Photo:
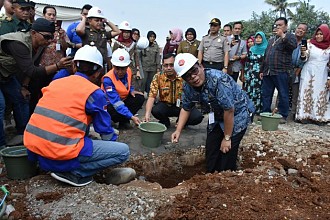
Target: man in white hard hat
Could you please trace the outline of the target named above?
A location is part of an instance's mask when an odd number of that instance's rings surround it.
[[[100,74],[103,61],[101,53],[94,47],[87,45],[77,51],[74,58],[74,61],[77,72],[73,75],[56,80],[42,90],[43,95],[30,119],[24,133],[24,144],[28,150],[29,159],[39,161],[40,167],[47,171],[52,171],[51,176],[60,181],[75,186],[83,186],[92,182],[92,176],[100,170],[125,162],[129,156],[129,147],[123,143],[115,142],[118,137],[111,126],[111,118],[107,111],[107,103],[106,98],[103,92],[98,86],[94,84]],[[135,170],[128,168],[114,170],[111,175],[112,178],[107,181],[109,183],[118,184],[130,181],[135,177]],[[92,122],[95,130],[101,135],[102,140],[91,140],[88,136],[89,126]]]
[[[181,110],[178,125],[176,130],[172,135],[172,142],[178,142],[183,128],[190,114],[192,108],[196,102],[201,101],[201,104],[206,104],[210,106],[211,111],[209,114],[209,118],[207,130],[206,151],[207,172],[211,172],[237,169],[236,161],[240,142],[244,135],[248,126],[251,121],[251,117],[254,111],[254,107],[252,102],[236,82],[227,74],[221,71],[214,69],[204,69],[202,65],[198,63],[198,59],[191,54],[187,53],[183,53],[176,56],[174,68],[178,75],[182,77],[186,82],[184,89],[182,101],[183,108]]]
[[[114,50],[111,60],[113,67],[102,79],[101,87],[105,92],[110,103],[108,109],[112,119],[115,123],[119,122],[119,129],[127,129],[131,128],[130,123],[130,119],[137,125],[141,123],[138,117],[135,115],[142,106],[144,102],[144,96],[142,92],[135,91],[132,82],[132,71],[129,67],[131,60],[128,52],[125,49],[119,48],[115,52]]]
[[[174,66],[175,54],[171,53],[169,54],[165,54],[163,58],[163,69],[162,73],[158,73],[154,76],[150,86],[150,90],[148,99],[146,105],[145,121],[149,123],[151,114],[169,129],[170,123],[169,117],[178,117],[180,113],[183,82],[182,78],[177,76],[177,74],[174,70]],[[186,125],[195,125],[199,124],[203,119],[203,114],[194,107],[191,111],[188,119]],[[154,105],[156,98],[159,93],[159,101]]]
[[[117,26],[110,21],[106,19],[102,11],[99,7],[93,7],[88,11],[88,15],[82,17],[82,21],[78,25],[76,29],[77,34],[81,37],[82,41],[82,45],[86,45],[86,44],[97,47],[101,53],[103,58],[103,64],[107,64],[107,58],[108,60],[107,51],[107,41],[116,36],[120,34],[121,32]],[[111,31],[107,31],[102,27],[105,22],[111,29]],[[86,27],[86,19],[88,19],[89,27]],[[106,69],[105,67],[105,71],[107,71]]]

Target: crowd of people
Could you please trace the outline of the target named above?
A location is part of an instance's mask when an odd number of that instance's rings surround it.
[[[0,147],[24,144],[28,150],[29,159],[39,161],[40,168],[51,172],[51,176],[60,181],[76,186],[83,186],[90,183],[94,174],[103,169],[123,163],[129,158],[129,147],[124,143],[117,142],[119,132],[113,126],[120,130],[132,128],[132,124],[138,125],[142,122],[137,113],[142,108],[146,98],[144,121],[149,122],[153,117],[168,128],[175,125],[172,142],[178,142],[182,131],[185,127],[201,123],[205,114],[208,114],[206,149],[207,172],[237,170],[236,161],[240,142],[252,120],[259,120],[260,113],[277,111],[282,116],[281,124],[291,119],[298,123],[314,123],[321,126],[330,122],[330,77],[329,73],[330,31],[327,24],[321,24],[309,40],[305,38],[309,24],[300,23],[293,34],[289,32],[287,19],[281,16],[274,21],[273,34],[268,40],[263,30],[251,34],[247,39],[242,39],[243,23],[239,21],[224,25],[222,30],[220,18],[213,18],[209,23],[209,32],[198,41],[195,28],[191,27],[184,32],[179,28],[170,29],[166,45],[162,51],[156,40],[156,32],[149,30],[146,38],[140,38],[140,30],[132,27],[127,20],[117,25],[107,19],[99,7],[86,4],[81,8],[81,21],[70,24],[66,31],[62,29],[60,20],[56,19],[57,14],[56,7],[48,5],[43,8],[43,17],[35,20],[35,3],[27,0],[4,0],[5,15],[1,17],[0,34]],[[136,172],[131,168],[114,169],[112,184],[120,184],[133,180]],[[14,118],[17,135],[6,142],[5,125],[11,124],[11,114]],[[93,140],[88,136],[91,125],[103,140]],[[272,106],[275,87],[278,92],[276,104]],[[169,117],[177,117],[176,123],[172,126]]]

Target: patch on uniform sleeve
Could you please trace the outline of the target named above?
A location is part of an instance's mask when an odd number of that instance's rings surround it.
[[[108,86],[107,88],[106,86],[106,92],[112,92],[112,86]]]

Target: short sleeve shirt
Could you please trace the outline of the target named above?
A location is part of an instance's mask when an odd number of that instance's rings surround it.
[[[228,42],[227,38],[221,35],[213,36],[207,35],[209,36],[204,36],[199,46],[198,50],[203,52],[203,59],[204,61],[213,62],[224,62],[224,58],[225,52],[228,52],[230,48]]]

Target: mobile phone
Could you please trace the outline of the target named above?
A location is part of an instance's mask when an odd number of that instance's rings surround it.
[[[307,47],[307,40],[306,39],[302,39],[301,42],[301,46],[306,47]]]
[[[63,20],[56,20],[56,27],[57,29],[61,29],[62,21]]]
[[[240,40],[239,39],[239,36],[238,35],[234,35],[235,42],[236,41]]]

